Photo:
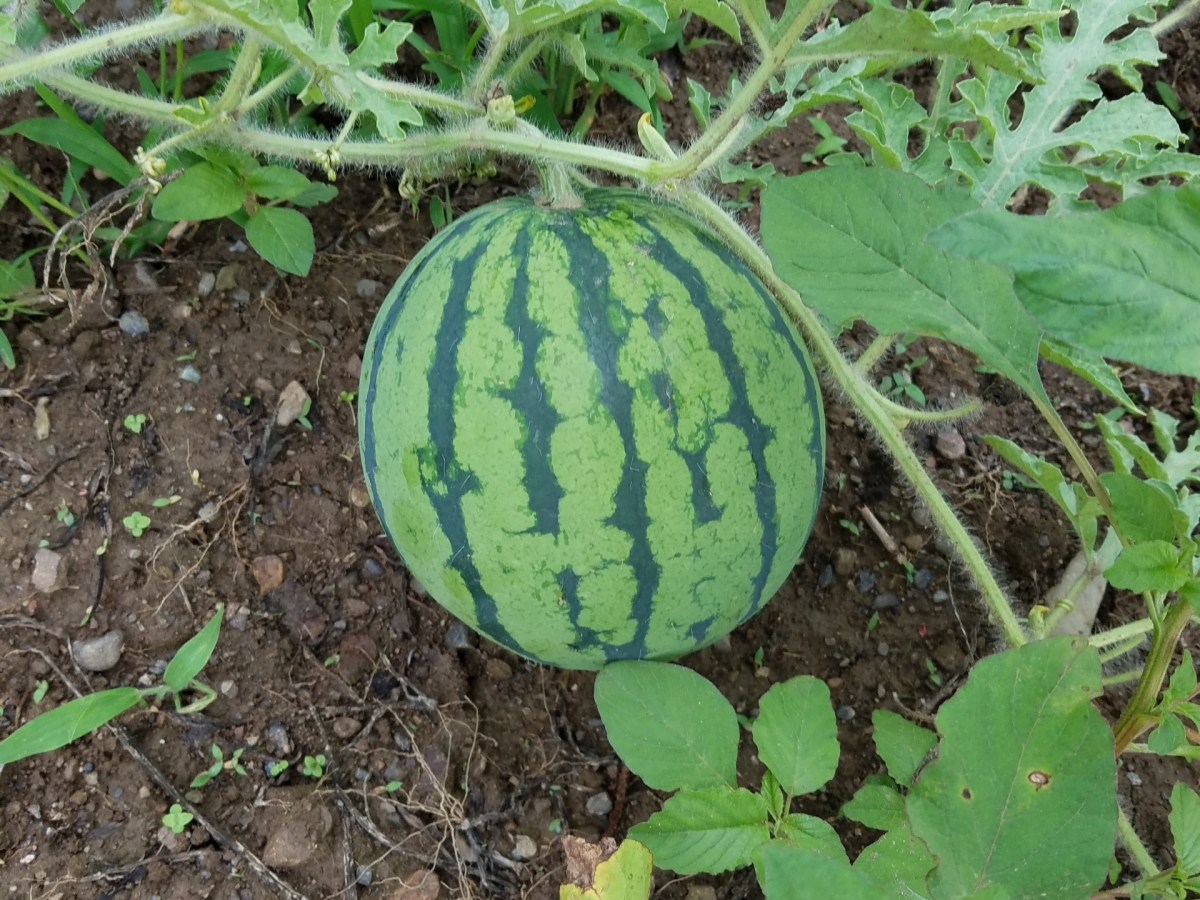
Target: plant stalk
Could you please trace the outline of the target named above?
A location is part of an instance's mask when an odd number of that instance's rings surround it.
[[[246,93],[256,79],[261,69],[262,42],[253,32],[248,32],[244,38],[233,69],[227,82],[213,109],[215,115],[233,111],[245,98]]]
[[[1143,877],[1150,878],[1158,873],[1158,868],[1145,846],[1134,830],[1131,823],[1123,811],[1118,806],[1118,835],[1122,843],[1129,852]]]
[[[715,229],[763,280],[769,289],[798,323],[838,386],[869,421],[926,503],[934,519],[954,544],[1003,631],[1010,646],[1021,646],[1027,642],[1027,637],[1011,606],[968,532],[927,474],[923,464],[905,440],[891,413],[878,402],[878,394],[838,349],[815,313],[805,305],[797,292],[777,276],[766,253],[710,199],[697,191],[688,189],[676,192],[676,199]]]
[[[875,365],[888,351],[896,339],[896,334],[878,334],[875,338],[854,362],[854,367],[864,376],[868,376]]]
[[[472,79],[467,95],[469,99],[479,104],[493,81],[493,76],[501,63],[511,43],[511,38],[507,35],[501,35],[493,40]]]
[[[1192,619],[1192,607],[1185,600],[1179,599],[1169,608],[1160,623],[1156,625],[1149,654],[1146,660],[1141,679],[1114,729],[1115,752],[1118,757],[1141,733],[1154,719],[1150,712],[1156,702],[1180,636]]]
[[[1118,529],[1113,512],[1112,503],[1107,491],[1082,449],[1056,411],[1046,398],[1031,392],[1026,392],[1030,399],[1064,446],[1092,493],[1100,504],[1111,526]]]

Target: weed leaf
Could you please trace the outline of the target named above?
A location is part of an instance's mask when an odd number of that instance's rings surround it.
[[[842,808],[841,812],[846,817],[875,829],[886,831],[901,825],[906,821],[904,799],[896,790],[877,784],[864,784]]]
[[[933,190],[916,177],[890,170],[832,168],[774,181],[762,194],[762,237],[777,272],[814,307],[839,326],[864,318],[883,333],[915,332],[946,339],[967,348],[1029,393],[1044,397],[1036,367],[1040,336],[1038,327],[1013,292],[1010,276],[1000,268],[955,258],[923,241],[924,233],[977,207],[965,194],[956,189]]]
[[[247,223],[245,229],[248,242],[263,258],[283,271],[302,276],[308,275],[315,250],[315,243],[311,224],[305,216],[295,210],[273,207],[260,207]]]
[[[152,208],[152,214],[157,219],[168,221],[201,220],[220,218],[226,216],[242,207],[244,192],[238,176],[227,167],[211,162],[201,162],[188,169],[178,178],[164,186],[155,199]]]
[[[95,693],[73,700],[37,717],[19,728],[0,743],[0,766],[36,754],[56,750],[93,731],[138,703],[141,696],[138,690],[132,687],[121,687]]]
[[[1154,540],[1124,548],[1113,564],[1104,571],[1104,575],[1112,585],[1139,593],[1146,591],[1170,591],[1179,589],[1189,578],[1189,573],[1180,566],[1178,549],[1170,542]]]
[[[164,683],[177,694],[183,691],[203,668],[211,656],[218,639],[223,616],[224,604],[218,604],[214,614],[200,631],[181,646],[168,665],[163,675]]]
[[[754,850],[769,839],[767,805],[761,795],[742,789],[720,788],[698,792],[683,791],[668,799],[661,811],[629,830],[629,836],[645,845],[653,855],[655,865],[683,874],[702,872],[717,873],[749,864]]]
[[[1083,378],[1135,415],[1142,415],[1140,410],[1126,392],[1121,382],[1109,364],[1099,355],[1053,337],[1043,336],[1040,347],[1042,357],[1053,363],[1063,366],[1078,376]]]
[[[878,900],[885,900],[886,894],[874,885],[866,875],[852,867],[845,860],[835,859],[814,851],[797,849],[782,841],[773,841],[761,847],[755,858],[755,866],[766,900]]]
[[[1200,376],[1200,234],[1200,188],[1187,186],[1179,188],[1163,187],[1099,213],[1073,216],[1068,226],[1062,218],[1049,216],[1017,216],[1000,209],[971,212],[931,232],[929,241],[957,255],[1007,265],[1015,275],[1015,291],[1034,318],[1052,335],[1104,356],[1126,360],[1167,373]]]
[[[611,744],[627,766],[651,788],[667,791],[683,788],[694,790],[736,786],[736,759],[739,734],[735,711],[713,684],[689,669],[667,663],[627,661],[610,664],[597,675],[594,697]]]
[[[1100,479],[1111,499],[1117,526],[1125,538],[1136,543],[1158,540],[1168,542],[1174,540],[1175,532],[1173,522],[1174,505],[1164,492],[1133,475],[1113,472],[1101,475]]]
[[[801,849],[812,850],[834,858],[848,860],[845,850],[837,833],[829,823],[822,819],[810,815],[794,813],[783,817],[778,826],[778,836],[786,840],[791,844]]]
[[[891,830],[881,838],[863,850],[854,862],[854,868],[866,874],[875,885],[887,891],[890,897],[912,900],[929,900],[930,896],[926,880],[935,863],[922,841],[914,837],[906,821]]]
[[[760,713],[753,727],[753,735],[760,759],[771,771],[785,790],[793,795],[808,793],[819,788],[832,778],[836,769],[839,755],[836,721],[828,688],[824,682],[810,676],[798,676],[787,681],[773,685],[760,700]]]
[[[885,762],[888,773],[895,782],[906,787],[910,785],[917,770],[929,752],[936,746],[937,736],[933,732],[912,723],[895,713],[887,710],[879,709],[872,714],[874,730],[873,738],[879,755]]]
[[[1200,872],[1200,797],[1183,783],[1176,783],[1171,794],[1171,810],[1169,817],[1176,858],[1184,874],[1190,876]]]
[[[1085,900],[1105,879],[1117,823],[1112,732],[1090,701],[1102,692],[1099,653],[1080,638],[1061,637],[1023,646],[982,660],[973,670],[965,686],[938,711],[937,726],[941,738],[938,757],[925,768],[908,797],[907,810],[914,835],[923,840],[939,864],[930,881],[932,898],[969,897],[988,887],[1014,898],[1053,897],[1063,900]],[[1039,852],[1050,843],[1072,860],[1067,867],[1057,855]]]

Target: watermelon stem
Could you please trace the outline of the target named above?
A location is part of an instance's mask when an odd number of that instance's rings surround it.
[[[538,204],[554,209],[579,209],[584,203],[574,187],[569,167],[558,164],[546,163],[537,166],[541,187],[541,194],[538,200]]]

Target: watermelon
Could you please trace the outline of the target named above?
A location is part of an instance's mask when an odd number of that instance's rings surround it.
[[[444,228],[412,261],[382,304],[365,349],[359,396],[360,443],[366,480],[379,519],[409,569],[439,603],[477,631],[527,659],[567,668],[596,669],[615,659],[672,659],[713,642],[755,613],[778,589],[799,557],[817,511],[823,471],[824,423],[819,387],[804,343],[755,275],[692,215],[632,191],[599,188],[584,195],[582,208],[555,210],[518,197],[487,204]]]

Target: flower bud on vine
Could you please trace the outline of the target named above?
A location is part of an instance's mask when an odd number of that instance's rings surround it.
[[[667,162],[677,159],[676,155],[660,132],[653,126],[650,115],[646,113],[639,118],[637,129],[639,139],[647,153],[656,159]]]
[[[510,94],[505,95],[489,100],[487,107],[487,119],[489,124],[494,127],[512,127],[516,121],[516,113],[514,99]]]

